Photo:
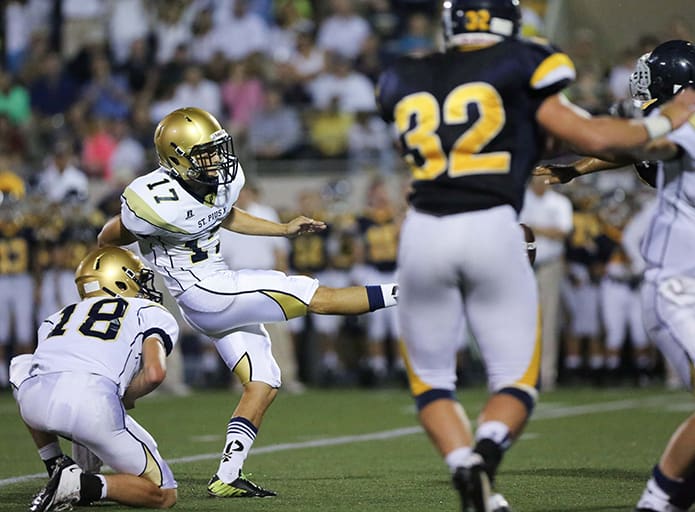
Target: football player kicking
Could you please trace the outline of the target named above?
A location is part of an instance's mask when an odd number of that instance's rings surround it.
[[[38,330],[38,346],[33,355],[18,356],[13,359],[10,374],[20,412],[51,475],[47,485],[33,498],[28,512],[71,510],[73,504],[86,505],[103,499],[131,506],[168,509],[177,502],[177,484],[169,467],[159,453],[154,438],[124,411],[134,407],[135,401],[157,387],[166,376],[166,359],[178,337],[178,326],[173,316],[159,304],[162,295],[152,286],[153,273],[129,250],[113,247],[92,251],[82,260],[74,275],[81,301],[67,306],[44,321]],[[81,444],[115,470],[116,474],[97,474],[84,472],[73,460],[61,453],[57,435]]]
[[[221,461],[207,488],[209,495],[219,497],[266,497],[276,494],[249,481],[242,472],[243,464],[255,439],[264,415],[276,395],[281,383],[279,368],[271,353],[271,341],[262,323],[283,321],[309,313],[354,315],[396,305],[396,284],[328,288],[307,276],[290,276],[274,270],[230,270],[220,254],[218,231],[220,227],[244,234],[291,237],[325,229],[325,223],[303,216],[281,223],[260,219],[234,206],[245,180],[242,168],[235,154],[231,137],[211,114],[198,108],[182,108],[164,117],[155,130],[154,140],[160,163],[160,168],[133,181],[123,192],[121,214],[108,221],[99,236],[100,245],[123,245],[138,241],[142,254],[159,271],[187,321],[195,328],[213,340],[220,355],[243,384],[242,395],[228,423]]]
[[[686,122],[694,110],[695,91],[683,91],[654,118],[638,121],[592,117],[568,102],[560,92],[576,77],[570,58],[552,46],[518,37],[521,16],[518,0],[448,0],[443,3],[443,25],[447,51],[418,58],[402,57],[379,78],[378,100],[384,120],[395,122],[404,155],[413,172],[410,207],[402,227],[398,259],[399,279],[399,316],[413,393],[422,425],[449,467],[465,511],[509,510],[500,494],[490,495],[490,486],[506,449],[519,437],[536,402],[540,355],[536,283],[527,257],[518,250],[524,239],[517,220],[529,174],[541,155],[547,133],[576,146],[584,155],[640,147]],[[455,395],[455,356],[464,320],[469,325],[484,358],[491,395],[479,417],[475,436]]]
[[[675,368],[686,386],[693,392],[695,369],[695,262],[692,256],[695,249],[695,124],[692,120],[654,144],[651,166],[638,162],[636,168],[641,177],[658,190],[658,204],[642,242],[641,251],[647,265],[642,292],[642,304],[644,323],[649,336]],[[695,502],[695,413],[676,429],[652,474],[637,505],[637,512],[676,512],[688,510]],[[663,112],[665,103],[682,90],[695,85],[695,46],[687,41],[676,40],[663,43],[639,59],[629,83],[634,100],[643,103],[643,113],[651,119]],[[637,161],[620,159],[584,159],[567,166],[546,166],[537,168],[534,173],[541,176],[548,176],[551,183],[565,183],[578,176],[620,167]]]

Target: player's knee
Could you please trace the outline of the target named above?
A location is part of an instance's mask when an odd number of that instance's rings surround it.
[[[158,491],[155,497],[156,504],[154,508],[164,509],[173,507],[177,501],[177,489],[159,489],[158,487],[157,491]]]
[[[456,398],[453,390],[443,389],[431,389],[414,396],[416,407],[418,411],[420,411],[433,402],[440,400],[456,400]]]
[[[496,391],[496,394],[503,394],[515,398],[524,406],[527,411],[527,414],[530,415],[534,409],[537,398],[537,394],[536,389],[516,386],[506,386]]]

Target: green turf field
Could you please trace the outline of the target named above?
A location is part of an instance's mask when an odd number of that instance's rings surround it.
[[[178,511],[260,511],[281,510],[285,512],[337,511],[458,511],[458,500],[450,486],[446,469],[417,424],[409,395],[403,390],[311,391],[299,396],[279,395],[268,415],[245,469],[253,474],[252,479],[280,494],[272,499],[214,499],[205,497],[205,484],[216,468],[225,425],[237,396],[230,392],[206,392],[183,398],[157,396],[142,400],[132,414],[157,438],[161,452],[170,462],[179,483]],[[692,399],[685,393],[660,390],[582,390],[562,390],[544,395],[523,438],[506,457],[499,476],[499,487],[517,512],[546,511],[629,511],[634,505],[650,469],[673,429],[692,411]],[[0,403],[0,511],[24,511],[31,495],[44,484],[44,469],[18,417],[11,395],[2,393]],[[477,413],[484,396],[482,389],[460,393],[473,416]],[[114,512],[130,509],[104,504],[98,508]]]

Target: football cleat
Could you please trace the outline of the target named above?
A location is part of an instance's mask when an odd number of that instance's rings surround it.
[[[242,473],[238,478],[229,484],[225,483],[219,479],[218,475],[214,475],[209,482],[207,488],[208,495],[214,497],[268,497],[278,495],[273,491],[265,489],[252,482]]]
[[[670,504],[668,495],[662,491],[652,478],[647,483],[646,487],[635,508],[635,512],[686,512],[685,510]]]
[[[492,493],[490,496],[488,503],[489,503],[490,512],[512,512],[509,504],[502,494],[498,493]]]
[[[46,486],[36,494],[31,503],[28,510],[30,512],[55,512],[73,510],[72,505],[77,503],[80,499],[80,478],[82,471],[78,465],[71,459],[64,455],[57,463],[53,473]]]
[[[492,512],[490,505],[490,482],[484,466],[484,462],[481,456],[476,453],[472,453],[468,458],[465,465],[457,468],[454,473],[453,478],[453,484],[460,494],[463,512]]]

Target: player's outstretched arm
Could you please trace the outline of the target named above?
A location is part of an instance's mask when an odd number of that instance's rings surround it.
[[[291,220],[287,223],[279,223],[254,216],[241,209],[234,207],[229,216],[223,221],[222,226],[232,231],[243,234],[252,235],[275,236],[283,236],[292,237],[311,232],[321,231],[326,228],[325,223],[307,217],[301,216]]]
[[[616,154],[623,155],[628,154],[636,159],[645,160],[655,159],[650,151],[641,152],[652,141],[661,138],[690,119],[695,111],[695,89],[686,89],[663,106],[660,115],[640,120],[627,120],[605,116],[593,117],[559,94],[547,98],[541,105],[536,114],[537,120],[550,134],[573,145],[579,153],[614,160]]]
[[[547,177],[546,183],[551,184],[564,184],[569,182],[578,177],[606,170],[614,169],[623,167],[632,162],[612,162],[592,157],[587,157],[568,164],[554,164],[540,165],[534,168],[531,175]]]
[[[137,239],[122,223],[120,214],[108,220],[97,237],[98,245],[100,247],[113,245],[114,246],[121,246],[128,245],[136,241]]]

